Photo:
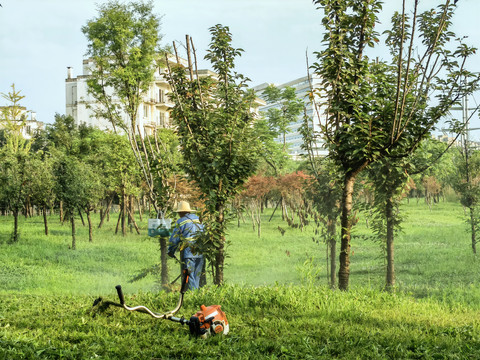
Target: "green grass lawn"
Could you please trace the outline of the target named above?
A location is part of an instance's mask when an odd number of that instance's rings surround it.
[[[142,270],[158,262],[159,256],[158,245],[155,239],[146,236],[146,218],[141,224],[142,236],[133,232],[124,237],[114,233],[116,223],[114,218],[101,229],[95,229],[93,243],[88,243],[88,230],[77,221],[77,250],[70,250],[71,237],[69,224],[60,225],[57,217],[50,217],[50,236],[43,235],[43,222],[41,218],[20,219],[21,239],[17,244],[7,244],[12,225],[12,217],[0,217],[0,292],[14,292],[36,294],[96,294],[111,290],[116,283],[126,283]],[[405,217],[403,232],[396,237],[395,252],[395,262],[398,288],[419,296],[438,295],[445,291],[474,291],[478,283],[480,268],[476,257],[472,254],[468,228],[464,221],[463,207],[454,203],[440,203],[430,208],[422,202],[418,204],[414,201],[401,207]],[[313,272],[319,272],[318,285],[327,284],[325,245],[313,242],[313,230],[310,226],[303,230],[288,228],[277,213],[269,222],[272,209],[265,211],[262,221],[262,236],[258,237],[249,221],[239,225],[232,223],[228,236],[228,240],[225,279],[228,284],[245,285],[299,284]],[[351,274],[350,281],[351,288],[368,286],[378,290],[384,285],[385,263],[380,244],[364,237],[371,233],[365,226],[366,218],[361,216],[352,236]],[[132,291],[153,291],[157,288],[156,280],[152,275],[142,280],[128,285]],[[171,280],[177,276],[178,266],[171,260]],[[283,236],[278,229],[279,225],[286,230]]]
[[[233,224],[228,235],[228,256],[225,272],[226,286],[220,288],[210,285],[198,291],[186,294],[185,303],[179,314],[189,318],[201,304],[221,304],[231,324],[231,332],[228,336],[201,340],[189,336],[188,329],[177,324],[114,308],[101,313],[92,308],[93,300],[99,296],[116,301],[115,285],[122,284],[127,302],[132,305],[144,304],[157,311],[169,310],[175,305],[177,294],[159,291],[155,276],[149,276],[137,282],[128,282],[137,274],[158,261],[159,255],[157,240],[146,236],[146,218],[141,225],[143,235],[129,234],[125,237],[114,234],[115,219],[94,232],[94,243],[89,243],[87,229],[78,224],[77,250],[70,250],[71,237],[69,225],[59,225],[57,217],[50,217],[50,235],[45,237],[41,218],[21,219],[21,238],[17,244],[7,244],[13,220],[9,217],[0,217],[0,359],[210,359],[214,358],[259,359],[477,359],[480,353],[480,317],[479,264],[472,252],[462,207],[453,203],[440,203],[430,208],[422,203],[411,202],[402,208],[405,215],[404,230],[396,239],[395,256],[398,290],[394,295],[382,291],[385,274],[383,255],[380,244],[367,239],[366,219],[362,215],[353,235],[350,292],[331,291],[327,286],[325,246],[312,241],[313,229],[292,229],[283,224],[277,213],[269,223],[271,211],[266,211],[262,224],[262,236],[258,237],[250,223]],[[177,276],[178,266],[172,260],[170,275],[172,280]],[[278,225],[287,230],[282,237]]]
[[[410,296],[401,294],[394,295],[364,288],[347,292],[333,292],[324,287],[277,286],[257,287],[227,286],[220,288],[208,287],[188,295],[180,313],[189,316],[197,310],[199,304],[221,304],[230,322],[230,333],[224,337],[214,337],[204,340],[190,336],[187,327],[167,321],[154,319],[146,315],[109,307],[104,313],[92,310],[90,296],[58,296],[0,295],[0,359],[245,359],[477,359],[480,349],[479,312],[463,306],[450,307],[428,298],[417,300]],[[162,292],[127,295],[126,300],[128,304],[145,304],[150,307],[172,308],[176,300],[175,294]]]

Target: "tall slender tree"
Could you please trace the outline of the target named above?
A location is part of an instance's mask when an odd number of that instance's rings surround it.
[[[457,39],[451,31],[451,21],[455,6],[450,0],[446,0],[438,8],[419,13],[419,1],[414,2],[410,19],[405,0],[401,12],[397,12],[392,19],[392,30],[386,32],[386,43],[391,51],[391,61],[369,61],[366,48],[375,46],[380,40],[375,28],[378,21],[377,15],[381,10],[381,0],[314,0],[315,4],[324,11],[323,25],[326,31],[323,40],[324,49],[317,53],[318,62],[313,65],[314,71],[320,76],[322,89],[327,95],[324,105],[327,109],[328,117],[322,128],[322,133],[328,145],[330,154],[342,170],[343,184],[341,223],[341,246],[339,268],[339,288],[347,291],[349,284],[353,194],[354,184],[359,173],[372,163],[384,158],[395,159],[406,157],[418,147],[422,139],[426,138],[438,122],[463,95],[474,90],[477,80],[465,67],[466,60],[476,50],[460,42],[454,50],[450,49],[452,43]]]
[[[129,134],[136,134],[138,109],[142,99],[142,94],[147,91],[153,78],[159,54],[160,28],[160,18],[152,12],[153,2],[134,1],[126,3],[116,0],[111,0],[106,3],[98,5],[97,10],[99,14],[97,18],[89,20],[82,30],[88,41],[88,49],[87,53],[92,59],[94,64],[90,70],[91,74],[87,80],[89,91],[101,106],[94,109],[96,114],[110,121],[114,127],[119,127]],[[128,115],[128,123],[124,122],[122,118],[122,112]]]
[[[127,133],[131,148],[140,167],[144,181],[147,187],[147,193],[155,213],[166,212],[173,207],[172,195],[174,191],[168,183],[169,171],[169,164],[163,161],[162,139],[155,133],[154,139],[144,139],[137,122],[139,106],[154,78],[154,73],[161,59],[160,54],[164,52],[160,47],[161,36],[160,31],[160,17],[153,12],[153,1],[133,1],[126,3],[116,0],[110,0],[109,2],[98,6],[99,16],[89,21],[82,29],[88,41],[88,55],[92,57],[94,64],[88,82],[89,91],[101,106],[94,109],[96,115],[109,120],[117,131],[117,127]],[[167,270],[166,261],[166,238],[160,238],[161,246],[162,269]],[[124,121],[122,114],[126,114],[127,121]],[[166,271],[161,278],[167,279]]]
[[[471,240],[471,247],[474,254],[477,253],[478,234],[480,231],[480,216],[479,212],[480,196],[480,151],[472,149],[471,144],[463,144],[462,148],[458,151],[455,157],[455,166],[456,172],[451,177],[452,184],[455,190],[460,196],[460,201],[463,206],[468,209],[468,223],[470,228]]]
[[[231,47],[232,36],[227,26],[217,25],[210,29],[212,39],[205,59],[210,61],[217,76],[199,77],[192,59],[188,69],[178,66],[170,67],[169,82],[172,88],[172,99],[175,104],[172,115],[176,125],[181,148],[185,161],[185,171],[196,183],[201,191],[206,210],[204,218],[206,239],[210,250],[206,254],[214,266],[214,283],[220,285],[224,282],[223,274],[225,255],[225,236],[229,218],[227,205],[235,196],[256,168],[259,143],[253,129],[255,100],[255,94],[246,88],[248,79],[235,72],[235,60],[243,50]],[[191,48],[190,38],[187,37],[188,50]],[[191,52],[187,56],[191,60]]]
[[[8,106],[2,107],[0,115],[0,124],[4,127],[5,145],[0,152],[0,182],[2,185],[0,191],[0,201],[6,209],[12,211],[14,218],[14,226],[11,238],[12,242],[17,242],[19,238],[18,218],[21,211],[24,208],[25,200],[28,190],[26,185],[28,176],[26,168],[30,161],[30,142],[25,139],[22,134],[22,130],[26,122],[26,113],[20,104],[21,101],[24,97],[21,92],[15,89],[15,85],[11,84],[12,91],[6,94],[1,94],[4,99],[8,101]]]
[[[69,155],[60,154],[54,166],[54,173],[56,180],[56,194],[58,199],[62,201],[65,212],[65,218],[70,219],[72,240],[71,249],[76,251],[76,228],[75,219],[76,215],[83,204],[91,180],[92,170],[89,166],[83,163],[74,156]]]
[[[283,150],[285,153],[287,149],[286,135],[291,131],[290,126],[293,122],[297,121],[302,112],[304,105],[303,101],[296,97],[295,88],[291,87],[280,89],[274,85],[270,85],[263,91],[263,95],[269,104],[276,104],[276,106],[269,108],[266,112],[266,117],[270,128],[275,136],[282,136]]]

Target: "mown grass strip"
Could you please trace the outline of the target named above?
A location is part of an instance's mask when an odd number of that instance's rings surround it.
[[[202,340],[190,336],[187,328],[164,320],[157,320],[141,313],[131,313],[118,308],[110,308],[103,312],[92,311],[92,297],[50,296],[0,296],[0,358],[11,359],[37,358],[48,359],[64,358],[147,359],[160,358],[204,359],[219,358],[250,359],[320,359],[339,358],[343,359],[428,358],[476,358],[480,350],[479,312],[463,307],[454,309],[431,299],[417,300],[408,295],[384,293],[365,289],[348,292],[337,292],[321,287],[283,286],[255,287],[226,286],[222,288],[208,287],[194,293],[187,293],[185,306],[180,312],[187,317],[196,312],[200,304],[221,304],[231,324],[231,333],[227,336]],[[127,295],[127,302],[134,304],[146,304],[159,311],[169,309],[175,302],[177,294],[149,294]]]

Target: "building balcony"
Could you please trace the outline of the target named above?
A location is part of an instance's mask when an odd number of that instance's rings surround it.
[[[157,108],[164,110],[166,110],[173,107],[174,105],[172,101],[167,100],[165,101],[159,101],[155,104]]]

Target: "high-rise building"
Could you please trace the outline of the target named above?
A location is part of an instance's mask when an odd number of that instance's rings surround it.
[[[313,131],[317,132],[319,129],[319,125],[325,118],[325,113],[323,109],[320,105],[320,99],[317,93],[314,97],[315,101],[311,101],[309,96],[312,92],[312,88],[318,88],[318,78],[305,76],[280,85],[274,85],[281,90],[290,87],[294,88],[297,98],[303,100],[305,105],[306,113],[310,120]],[[300,130],[304,120],[304,111],[297,117],[297,121],[290,124],[289,131],[286,135],[286,142],[288,146],[288,150],[289,154],[292,158],[297,159],[306,152],[302,149],[303,139]],[[327,151],[324,147],[324,142],[319,139],[315,145],[316,156],[323,156],[327,155]],[[253,88],[262,100],[264,97],[263,92],[269,84],[264,83]],[[280,103],[267,103],[266,105],[259,108],[260,113],[265,112],[270,108],[280,107]],[[283,143],[283,138],[279,137],[275,140]]]

